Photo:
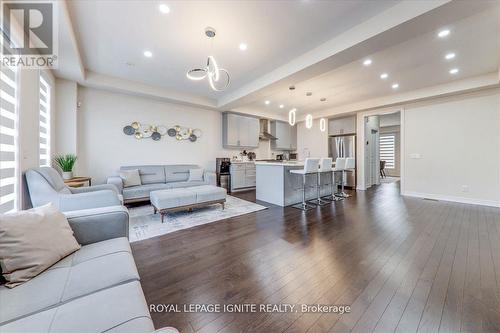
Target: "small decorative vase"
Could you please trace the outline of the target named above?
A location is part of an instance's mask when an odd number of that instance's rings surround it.
[[[71,171],[67,172],[63,172],[62,176],[64,180],[67,180],[73,178],[73,172]]]

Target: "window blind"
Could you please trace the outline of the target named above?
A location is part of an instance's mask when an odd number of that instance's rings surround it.
[[[39,81],[39,166],[50,166],[51,159],[50,158],[50,111],[50,90],[51,88],[47,80],[43,76],[42,72],[40,72]]]
[[[17,137],[18,133],[17,124],[17,67],[0,66],[0,71],[0,214],[17,210],[18,176]]]
[[[395,169],[395,134],[380,134],[380,160],[386,162],[385,167],[387,169]]]

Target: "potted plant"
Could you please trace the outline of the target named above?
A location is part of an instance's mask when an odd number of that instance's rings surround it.
[[[65,180],[73,178],[73,171],[74,165],[77,159],[77,156],[73,154],[65,154],[61,155],[58,155],[53,159],[62,171],[63,173],[62,175]]]

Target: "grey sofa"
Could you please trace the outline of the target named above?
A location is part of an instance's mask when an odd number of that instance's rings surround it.
[[[150,192],[163,189],[182,188],[204,185],[216,185],[216,176],[214,172],[204,171],[203,181],[198,181],[188,182],[189,170],[200,168],[199,166],[186,164],[187,165],[153,165],[127,166],[121,167],[120,170],[127,170],[138,169],[140,176],[142,185],[124,188],[122,179],[118,176],[112,176],[107,179],[107,183],[115,185],[123,196],[124,203],[144,201],[148,201]]]
[[[0,285],[0,332],[131,332],[138,333],[155,331],[139,280],[138,274],[128,241],[128,211],[122,206],[115,206],[71,212],[66,214],[78,242],[83,245],[81,249],[60,261],[33,279],[12,289]],[[164,328],[161,332],[177,332],[176,330]]]
[[[29,192],[31,202],[33,207],[41,206],[51,202],[63,212],[111,206],[117,205],[121,205],[121,198],[115,186],[106,184],[88,187],[76,188],[71,188],[65,185],[63,179],[56,170],[50,167],[41,167],[26,171],[25,176]]]

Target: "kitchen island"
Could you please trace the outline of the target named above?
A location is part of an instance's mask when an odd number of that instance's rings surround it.
[[[271,162],[255,161],[256,171],[256,199],[284,207],[298,203],[302,201],[302,193],[303,181],[301,175],[291,174],[289,170],[299,169],[303,169],[303,162],[281,161]],[[317,179],[315,174],[306,175],[306,200],[315,199],[317,195],[316,188]],[[331,195],[331,178],[326,172],[321,178],[320,192],[322,196]]]

